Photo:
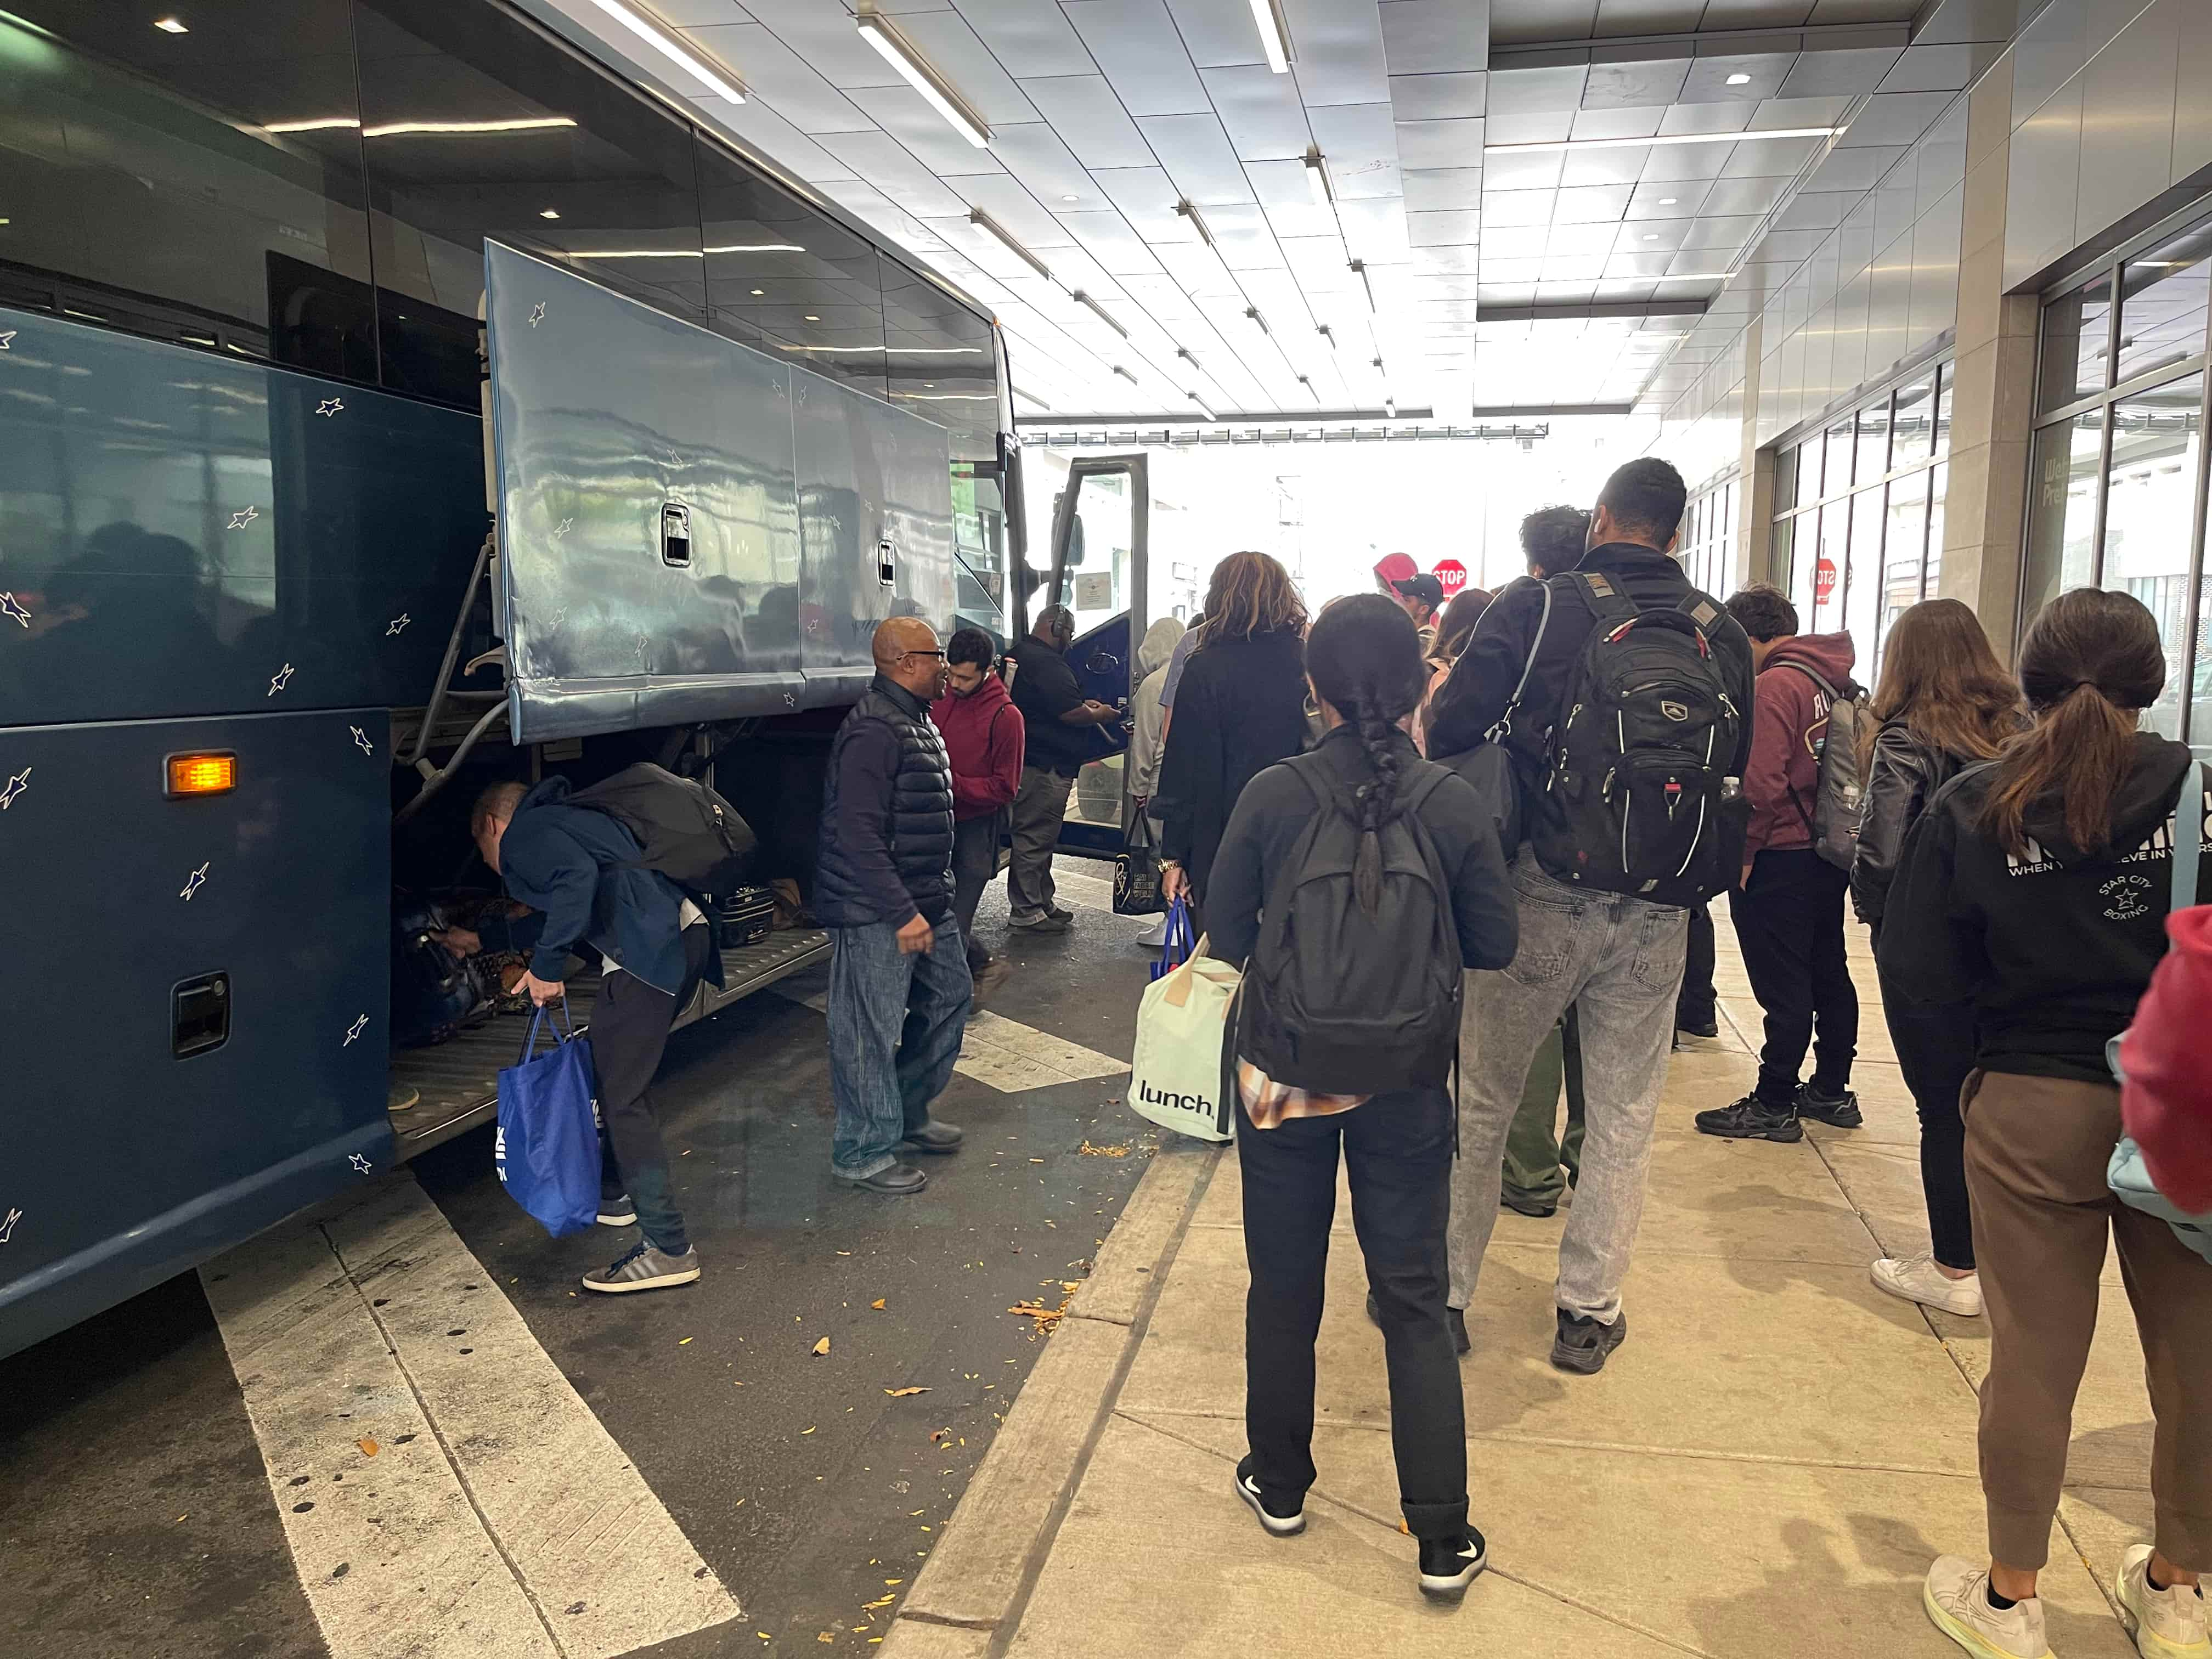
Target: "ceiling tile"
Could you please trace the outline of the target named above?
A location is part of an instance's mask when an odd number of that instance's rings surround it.
[[[1702,216],[1692,222],[1681,245],[1686,247],[1726,251],[1732,255],[1741,248],[1760,226],[1763,216],[1757,215]]]
[[[1388,61],[1394,73],[1483,71],[1487,64],[1491,33],[1484,7],[1462,0],[1383,0],[1379,8],[1381,28]]]
[[[1583,110],[1649,108],[1668,105],[1678,99],[1692,63],[1688,56],[1654,56],[1592,63],[1589,69],[1581,102]],[[1617,48],[1619,52],[1650,50],[1638,48]],[[1656,131],[1656,124],[1644,131]]]
[[[1401,150],[1388,102],[1322,106],[1307,111],[1315,142],[1326,159],[1330,185],[1339,198],[1369,199],[1398,196]],[[1453,165],[1480,165],[1481,141],[1479,121],[1470,150]]]
[[[1857,148],[1907,145],[1918,138],[1957,97],[1954,92],[1937,91],[1899,94],[1881,93],[1873,95],[1838,142],[1839,147]]]
[[[1771,210],[1789,185],[1787,178],[1766,178],[1759,179],[1726,179],[1717,180],[1710,186],[1699,210],[1705,215],[1763,215]]]
[[[1927,9],[1924,0],[1816,0],[1807,22],[1817,26],[1834,26],[1855,23],[1911,21]],[[2022,5],[2017,9],[2023,12],[2029,8]]]
[[[1480,233],[1480,251],[1486,263],[1491,258],[1540,258],[1547,252],[1549,231],[1547,221],[1520,226],[1503,226],[1486,221]]]
[[[1719,144],[1656,147],[1650,151],[1641,176],[1643,182],[1693,182],[1717,178],[1728,158],[1729,146]]]
[[[1366,199],[1339,199],[1336,212],[1349,254],[1375,265],[1401,263],[1407,257],[1409,246],[1402,201],[1387,198]]]
[[[1668,111],[1665,105],[1581,110],[1573,117],[1572,137],[1577,139],[1615,139],[1649,137],[1657,133]]]
[[[1389,79],[1389,91],[1396,118],[1402,121],[1481,118],[1486,112],[1486,75],[1476,72],[1395,74]]]
[[[1403,175],[1404,199],[1407,212],[1480,209],[1485,171],[1480,167],[1444,169],[1408,169]]]
[[[1570,65],[1553,68],[1528,68],[1492,70],[1489,76],[1487,112],[1492,118],[1578,110],[1588,66]]]
[[[1629,34],[1649,34],[1691,32],[1699,28],[1705,0],[1601,0],[1593,33],[1599,37]]]
[[[1505,191],[1492,191],[1486,193],[1480,210],[1484,227],[1502,228],[1520,225],[1542,225],[1550,223],[1553,216],[1553,205],[1559,192],[1554,191],[1534,190]]]
[[[1037,119],[1029,102],[1004,66],[958,14],[949,9],[906,14],[896,18],[896,26],[932,67],[936,70],[988,124]]]
[[[1090,177],[1097,193],[1104,197],[1151,243],[1199,241],[1198,232],[1189,221],[1174,210],[1180,196],[1164,171],[1157,167],[1092,170]]]
[[[1599,0],[1491,0],[1490,40],[1493,46],[1589,38],[1594,27]]]
[[[1461,244],[1472,240],[1478,233],[1479,216],[1473,211],[1407,214],[1407,238],[1413,246]]]
[[[1670,106],[1661,127],[1661,133],[1667,136],[1741,131],[1748,125],[1756,108],[1756,104],[1740,102],[1717,102],[1695,105],[1679,103]]]
[[[1395,149],[1400,164],[1409,170],[1480,166],[1487,127],[1485,119],[1396,121],[1395,131]]]
[[[1497,113],[1493,104],[1491,113],[1485,118],[1486,144],[1504,145],[1533,143],[1559,143],[1569,138],[1576,112],[1566,110],[1518,115],[1503,115]]]
[[[1622,217],[1632,188],[1625,185],[1565,188],[1558,191],[1553,222],[1563,224],[1617,222]]]
[[[1580,223],[1556,223],[1550,228],[1547,252],[1552,256],[1601,255],[1611,249],[1619,228],[1616,222],[1597,221]]]
[[[915,157],[940,177],[954,173],[1003,171],[1002,166],[988,149],[969,144],[914,88],[902,82],[896,86],[848,88],[846,94],[878,127],[897,139]]]
[[[1709,186],[1703,180],[1660,181],[1644,180],[1637,185],[1624,216],[1626,220],[1686,218],[1698,212]]]
[[[1701,228],[1704,222],[1686,220],[1650,221],[1641,220],[1620,223],[1611,248],[1616,254],[1662,252],[1670,254],[1682,246],[1696,228]]]
[[[813,141],[760,98],[742,105],[729,105],[720,100],[712,100],[712,119],[801,179],[811,183],[852,177],[852,167]],[[703,109],[709,100],[700,100]]]
[[[1161,269],[1158,259],[1141,237],[1115,212],[1061,214],[1060,221],[1104,271],[1115,277],[1156,272]]]
[[[1168,7],[1192,61],[1201,69],[1266,64],[1249,0],[1167,0]],[[1036,7],[1036,0],[1009,0],[1023,8],[1051,10],[1053,7]]]
[[[1137,118],[1192,113],[1211,109],[1204,88],[1182,46],[1163,0],[1065,0],[1061,7],[1129,113]]]
[[[1483,161],[1492,190],[1554,189],[1560,181],[1566,157],[1561,151],[1521,154],[1489,154]]]
[[[1345,0],[1279,0],[1288,21],[1296,54],[1292,71],[1308,108],[1340,104],[1387,103],[1389,97],[1384,47],[1379,21],[1372,4],[1347,4]],[[1483,67],[1481,57],[1471,67]]]
[[[943,183],[969,206],[982,210],[1018,240],[1042,254],[1048,249],[1072,246],[1075,239],[1066,226],[1040,204],[1018,180],[1002,171],[995,173],[948,178]]]
[[[1814,51],[1803,52],[1781,85],[1778,96],[1787,99],[1839,94],[1853,96],[1873,93],[1903,54],[1903,46]]]
[[[1306,115],[1291,76],[1275,75],[1263,64],[1202,70],[1200,75],[1237,156],[1248,161],[1303,156],[1311,142]]]
[[[1154,164],[1157,159],[1103,77],[1090,76],[1024,81],[1022,88],[1080,161],[1091,168],[1139,167]]]
[[[746,0],[745,9],[819,74],[838,88],[870,87],[899,83],[901,77],[861,37],[850,13],[841,5],[823,6],[816,0]]]
[[[1497,284],[1534,283],[1540,276],[1545,262],[1541,258],[1528,258],[1485,260],[1480,267],[1483,281],[1480,292],[1486,297]]]
[[[1754,131],[1832,125],[1840,124],[1856,101],[1854,98],[1839,94],[1826,97],[1780,98],[1762,100],[1746,129]]]
[[[1082,75],[1091,73],[1093,63],[1077,34],[1057,7],[1040,8],[1024,0],[953,0],[958,10],[1007,73],[1019,79]]]
[[[964,213],[964,204],[894,137],[882,131],[821,135],[816,142],[852,167],[855,175],[869,181],[902,210],[925,220]]]
[[[1139,118],[1139,128],[1184,198],[1203,207],[1254,200],[1253,190],[1218,118],[1211,114]]]
[[[1560,183],[1571,186],[1634,184],[1642,175],[1649,152],[1640,148],[1597,149],[1569,153],[1565,157]]]
[[[2001,54],[2002,47],[1994,42],[1950,45],[1917,45],[1908,46],[1878,89],[1883,92],[1895,93],[1965,89]]]
[[[1808,177],[1805,187],[1808,191],[1871,191],[1890,167],[1908,152],[1903,146],[1855,149],[1837,149],[1828,154]]]
[[[1779,177],[1787,179],[1794,177],[1828,143],[1826,139],[1808,138],[1801,139],[1768,139],[1757,142],[1741,143],[1734,146],[1720,175],[1723,179]]]
[[[1479,267],[1480,250],[1474,246],[1431,246],[1418,251],[1413,257],[1412,268],[1418,275],[1474,273]],[[1542,244],[1539,241],[1536,250],[1540,252]]]
[[[1793,54],[1776,52],[1700,56],[1692,63],[1679,99],[1685,103],[1753,103],[1778,95],[1780,88],[1793,66]],[[1749,77],[1741,84],[1729,83],[1738,76]]]
[[[1840,225],[1858,197],[1851,192],[1801,192],[1787,204],[1775,222],[1777,228],[1784,230],[1809,229],[1832,229]]]
[[[687,31],[700,45],[737,72],[745,88],[804,133],[865,131],[875,124],[763,24],[745,24]]]
[[[1006,169],[1038,195],[1039,199],[1056,211],[1067,208],[1097,208],[1104,199],[1086,171],[1049,125],[1036,122],[994,126],[992,150]],[[1063,198],[1072,195],[1078,198],[1072,204]]]

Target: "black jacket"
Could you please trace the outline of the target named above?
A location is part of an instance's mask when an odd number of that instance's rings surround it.
[[[2184,745],[2147,732],[2136,736],[2134,766],[2116,801],[2113,843],[2105,853],[2087,856],[2067,842],[2061,804],[2047,799],[2028,812],[2027,855],[2013,857],[1978,827],[1996,769],[1992,763],[1966,769],[1935,795],[1905,838],[1901,867],[1887,896],[1878,960],[1885,979],[1917,1001],[1974,1003],[1978,1065],[1998,1072],[2109,1083],[2104,1047],[2127,1025],[2165,949],[2171,878],[2171,820],[2191,759]],[[2201,862],[2197,899],[2212,895],[2212,857]]]
[[[1540,790],[1549,770],[1548,738],[1560,719],[1567,684],[1597,622],[1579,583],[1565,574],[1545,582],[1519,579],[1506,586],[1481,615],[1473,636],[1431,703],[1427,721],[1429,753],[1442,759],[1474,749],[1505,712],[1535,640],[1547,585],[1553,590],[1553,611],[1505,743],[1525,789]],[[1646,545],[1612,542],[1588,550],[1576,568],[1605,574],[1625,595],[1644,608],[1673,608],[1695,591],[1676,560]],[[1753,681],[1749,641],[1739,625],[1723,611],[1706,631],[1721,664],[1723,687],[1744,714],[1740,750],[1728,768],[1729,775],[1743,776],[1750,755]]]
[[[918,913],[936,925],[951,913],[952,775],[947,752],[922,700],[879,673],[841,726],[832,748],[825,786],[813,909],[824,926],[903,925]]]
[[[1878,927],[1882,921],[1886,901],[1897,873],[1906,835],[1937,791],[1972,761],[1928,745],[1913,737],[1902,720],[1886,721],[1877,733],[1866,778],[1856,854],[1850,871],[1850,889],[1858,920]]]
[[[1069,726],[1060,718],[1086,701],[1065,653],[1031,635],[1018,642],[1007,654],[1015,665],[1010,691],[1024,722],[1026,747],[1023,764],[1073,777],[1085,763],[1109,752],[1100,741],[1097,726]]]
[[[1214,860],[1204,904],[1209,955],[1242,965],[1255,943],[1264,896],[1318,807],[1312,793],[1289,768],[1271,766],[1257,775],[1239,797]],[[1437,787],[1422,805],[1419,821],[1431,836],[1450,887],[1452,908],[1464,966],[1469,969],[1502,969],[1512,961],[1517,948],[1518,902],[1508,878],[1494,811],[1464,777],[1454,775]],[[1329,732],[1316,751],[1350,791],[1375,775],[1356,732],[1340,726]],[[1391,741],[1401,750],[1401,778],[1407,787],[1425,768],[1409,737],[1394,732]],[[1183,707],[1180,693],[1176,707],[1178,721]]]
[[[1278,760],[1302,752],[1307,743],[1303,638],[1292,629],[1200,645],[1189,657],[1172,707],[1158,789],[1150,811],[1163,823],[1161,854],[1182,864],[1203,903],[1210,902],[1206,886],[1215,853],[1240,793],[1255,775]]]

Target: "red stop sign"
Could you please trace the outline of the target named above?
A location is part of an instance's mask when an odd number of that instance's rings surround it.
[[[1468,573],[1462,562],[1455,559],[1446,559],[1437,562],[1431,572],[1437,579],[1444,597],[1448,600],[1458,594],[1468,583]]]
[[[1816,605],[1824,605],[1832,598],[1837,585],[1838,574],[1834,560],[1822,556],[1817,561],[1814,574],[1814,598]]]

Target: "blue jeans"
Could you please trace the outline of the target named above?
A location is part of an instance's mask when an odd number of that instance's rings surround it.
[[[837,1110],[832,1151],[832,1170],[848,1179],[864,1179],[893,1165],[899,1140],[928,1123],[930,1104],[946,1086],[960,1048],[973,987],[957,920],[949,917],[937,925],[931,950],[908,955],[898,951],[895,927],[887,922],[830,929],[833,944],[828,1012],[833,1098]]]

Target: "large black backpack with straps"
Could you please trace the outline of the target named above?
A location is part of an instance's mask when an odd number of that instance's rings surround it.
[[[1366,1094],[1443,1084],[1454,1060],[1460,1027],[1463,968],[1449,876],[1419,813],[1422,803],[1452,775],[1444,768],[1408,757],[1401,763],[1397,811],[1378,830],[1380,880],[1373,908],[1359,902],[1354,873],[1362,840],[1358,800],[1345,793],[1321,757],[1308,755],[1281,762],[1313,794],[1317,807],[1266,896],[1262,922],[1242,982],[1237,1052],[1275,1082],[1325,1093]]]
[[[1533,849],[1544,871],[1559,882],[1677,906],[1696,905],[1732,884],[1723,815],[1723,780],[1734,763],[1747,714],[1733,703],[1709,635],[1724,613],[1711,599],[1694,590],[1676,606],[1645,610],[1599,572],[1576,572],[1553,580],[1578,583],[1598,620],[1569,677],[1558,723],[1549,736],[1549,775],[1529,817]]]
[[[663,873],[688,894],[720,898],[750,881],[757,842],[749,826],[726,799],[704,781],[684,777],[651,763],[636,763],[566,797],[568,804],[605,811],[625,827],[641,846],[637,866]]]

